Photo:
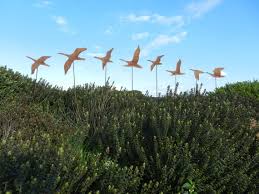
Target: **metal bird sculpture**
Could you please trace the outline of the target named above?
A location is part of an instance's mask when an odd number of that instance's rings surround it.
[[[167,70],[167,72],[170,72],[172,76],[175,76],[175,89],[176,87],[176,76],[178,75],[182,75],[186,73],[182,73],[181,70],[181,59],[179,59],[176,65],[176,69],[172,71],[171,70]]]
[[[200,75],[200,74],[205,73],[203,71],[194,69],[189,69],[194,72],[194,74],[196,82],[196,87],[197,85],[197,81],[199,81]]]
[[[72,54],[58,53],[59,54],[63,55],[68,57],[68,60],[65,62],[64,67],[65,75],[70,68],[73,63],[73,71],[74,85],[74,89],[75,87],[75,78],[74,65],[74,61],[77,60],[86,60],[83,58],[79,57],[79,54],[82,53],[82,52],[87,50],[87,48],[76,48],[74,52]]]
[[[225,69],[221,67],[218,67],[214,69],[213,72],[214,73],[205,72],[215,78],[215,90],[217,87],[217,78],[220,78],[225,77],[222,73],[222,71]]]
[[[111,54],[113,50],[113,48],[108,51],[107,52],[105,56],[103,57],[99,57],[95,56],[94,58],[101,60],[102,64],[102,69],[105,69],[105,87],[107,82],[106,76],[107,74],[107,63],[110,62],[112,63],[114,61],[111,61]]]
[[[151,72],[154,68],[155,66],[156,68],[156,98],[158,95],[158,82],[157,71],[157,67],[158,65],[162,65],[161,60],[162,56],[163,57],[165,56],[163,55],[159,56],[155,59],[157,60],[151,61],[153,60],[147,60],[152,63],[151,66]]]
[[[28,56],[25,56],[28,58],[34,61],[34,62],[31,67],[31,74],[35,74],[34,73],[36,69],[36,81],[37,79],[38,71],[38,67],[41,65],[48,66],[49,68],[49,65],[44,62],[49,58],[51,57],[49,56],[43,56],[37,59],[37,60],[32,58]]]
[[[123,60],[125,59],[121,59],[119,60],[123,61],[127,63],[128,64],[123,66],[130,67],[132,68],[132,91],[133,89],[133,70],[134,66],[136,68],[143,68],[138,64],[140,53],[140,48],[138,45],[138,47],[135,51],[133,57],[131,61]]]

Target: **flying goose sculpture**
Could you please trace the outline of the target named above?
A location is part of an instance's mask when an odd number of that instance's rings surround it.
[[[222,67],[218,67],[214,69],[213,72],[214,73],[205,72],[215,78],[215,90],[217,87],[217,78],[221,78],[225,77],[223,74],[223,72],[224,68]]]
[[[105,69],[105,86],[107,82],[106,78],[107,72],[107,64],[108,62],[112,63],[114,61],[111,61],[111,54],[113,50],[113,48],[108,51],[107,52],[105,56],[103,57],[99,57],[95,56],[94,58],[99,59],[97,60],[101,60],[102,64],[102,69]]]
[[[35,74],[34,73],[36,69],[36,81],[37,79],[38,72],[38,68],[41,64],[42,65],[49,67],[49,65],[44,62],[52,56],[43,56],[37,59],[33,59],[32,57],[26,56],[28,58],[34,61],[34,62],[31,66],[31,74]]]
[[[138,46],[134,53],[133,57],[131,61],[123,60],[125,59],[121,59],[119,60],[123,61],[127,63],[128,64],[123,66],[130,67],[132,68],[132,91],[133,89],[133,70],[134,66],[136,68],[143,68],[138,64],[140,53],[140,47]]]
[[[152,63],[150,69],[151,67],[151,72],[154,68],[155,66],[156,68],[156,98],[158,95],[158,80],[157,71],[157,67],[158,65],[162,65],[161,60],[163,56],[164,58],[164,55],[161,55],[157,57],[154,61],[150,60],[147,60]]]
[[[67,61],[65,62],[64,67],[65,74],[67,73],[73,63],[73,71],[74,85],[74,89],[75,87],[75,78],[74,65],[74,61],[77,60],[86,60],[83,58],[79,57],[79,56],[82,52],[87,50],[87,48],[76,48],[72,54],[59,53],[57,54],[63,55],[68,57]]]
[[[176,65],[176,69],[174,70],[167,70],[167,72],[171,73],[172,76],[175,76],[175,88],[176,86],[176,82],[177,84],[176,80],[176,76],[180,75],[184,75],[186,73],[181,72],[181,59],[179,59]]]

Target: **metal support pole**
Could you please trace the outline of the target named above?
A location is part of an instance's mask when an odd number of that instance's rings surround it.
[[[133,65],[132,67],[132,92],[133,90]]]
[[[157,69],[157,64],[156,66],[156,97],[158,97],[158,82]]]

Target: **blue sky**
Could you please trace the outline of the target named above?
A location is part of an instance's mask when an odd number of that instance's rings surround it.
[[[134,74],[134,89],[144,91],[148,90],[153,94],[155,89],[155,72],[150,72],[150,65],[147,59],[153,59],[158,55],[164,54],[163,65],[159,67],[158,75],[159,85],[159,91],[163,93],[168,85],[174,85],[174,80],[165,70],[174,69],[177,61],[181,57],[183,71],[187,74],[178,79],[181,90],[187,90],[193,87],[195,82],[193,74],[189,69],[194,68],[206,71],[212,71],[214,67],[225,67],[226,77],[218,81],[219,86],[232,82],[259,79],[259,2],[255,0],[134,0],[78,0],[74,1],[50,0],[0,0],[0,22],[1,26],[0,35],[0,65],[6,66],[31,77],[36,77],[30,74],[31,61],[24,56],[28,55],[35,58],[45,55],[53,56],[46,62],[52,67],[48,68],[43,66],[39,70],[39,76],[52,84],[67,88],[73,85],[72,69],[64,76],[63,65],[66,57],[55,54],[59,52],[72,53],[76,47],[85,47],[89,49],[81,55],[87,59],[75,63],[76,79],[77,84],[91,83],[95,82],[98,86],[104,84],[104,73],[101,68],[101,63],[92,57],[96,55],[102,55],[110,48],[115,48],[111,59],[115,62],[108,65],[108,75],[117,88],[124,87],[131,89],[131,70],[123,66],[123,62],[119,61],[120,58],[131,59],[135,48],[140,44],[141,54],[139,63],[144,69],[135,69]],[[203,74],[200,81],[207,90],[213,90],[215,81],[207,75]]]

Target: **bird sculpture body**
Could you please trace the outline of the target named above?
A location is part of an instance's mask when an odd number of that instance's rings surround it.
[[[34,74],[35,70],[38,69],[39,66],[42,65],[50,67],[49,66],[49,65],[44,62],[49,58],[51,57],[49,56],[43,56],[38,59],[37,60],[32,58],[28,56],[26,57],[28,58],[34,61],[34,62],[31,67],[31,74]]]
[[[226,76],[222,75],[222,71],[225,69],[221,67],[218,67],[214,69],[213,72],[214,73],[205,72],[215,78],[221,78]]]
[[[125,62],[128,64],[123,66],[130,67],[143,68],[138,64],[140,53],[140,48],[138,45],[138,47],[135,51],[133,57],[131,61],[123,60],[125,59],[120,59],[120,60]]]
[[[213,72],[214,73],[205,72],[215,78],[215,88],[217,88],[217,78],[220,78],[225,77],[222,73],[222,71],[225,69],[221,67],[218,67],[214,69]]]
[[[136,68],[143,68],[138,64],[140,53],[140,47],[138,46],[134,53],[133,57],[131,61],[123,60],[125,59],[121,59],[119,60],[123,61],[127,63],[128,64],[123,66],[130,67],[131,67],[132,70],[131,71],[132,77],[131,75],[132,79],[132,92],[133,90],[133,70],[134,66]]]
[[[108,51],[107,52],[105,56],[103,57],[99,57],[95,56],[94,58],[101,60],[102,64],[102,68],[104,69],[108,62],[112,62],[111,63],[114,61],[111,61],[111,54],[113,50],[113,48]]]
[[[181,60],[179,59],[176,65],[176,69],[174,70],[167,70],[167,72],[171,73],[172,76],[175,76],[175,90],[177,85],[176,76],[179,75],[183,75],[186,73],[181,72]]]
[[[213,71],[215,77],[224,77],[226,76],[222,75],[222,71],[225,69],[221,67],[218,68],[215,68]]]
[[[151,67],[150,65],[151,70],[152,72],[155,66],[156,68],[156,97],[158,97],[158,80],[157,71],[157,67],[158,65],[162,65],[161,60],[164,55],[159,55],[161,56],[157,56],[157,57],[154,61],[150,60],[147,61],[151,62]]]
[[[160,65],[162,65],[161,60],[164,55],[160,55],[162,56],[159,56],[155,59],[157,60],[151,61],[153,60],[147,60],[150,61],[152,63],[151,66],[151,72],[153,70],[155,66]]]
[[[181,60],[179,59],[176,65],[176,69],[172,71],[170,70],[166,70],[169,72],[174,76],[178,75],[182,75],[185,73],[181,72]]]
[[[77,48],[72,54],[58,53],[59,54],[63,55],[68,57],[68,60],[65,62],[64,67],[65,75],[70,68],[72,64],[75,60],[86,60],[83,58],[79,57],[79,54],[88,49],[86,48]]]
[[[195,79],[198,80],[200,79],[200,74],[205,73],[203,71],[194,69],[189,69],[194,72]]]
[[[105,68],[105,87],[107,83],[107,77],[106,79],[107,75],[107,63],[110,62],[112,63],[114,61],[111,61],[111,56],[113,49],[113,48],[109,50],[104,57],[99,57],[95,56],[94,58],[98,59],[102,61],[102,67],[103,71]]]

